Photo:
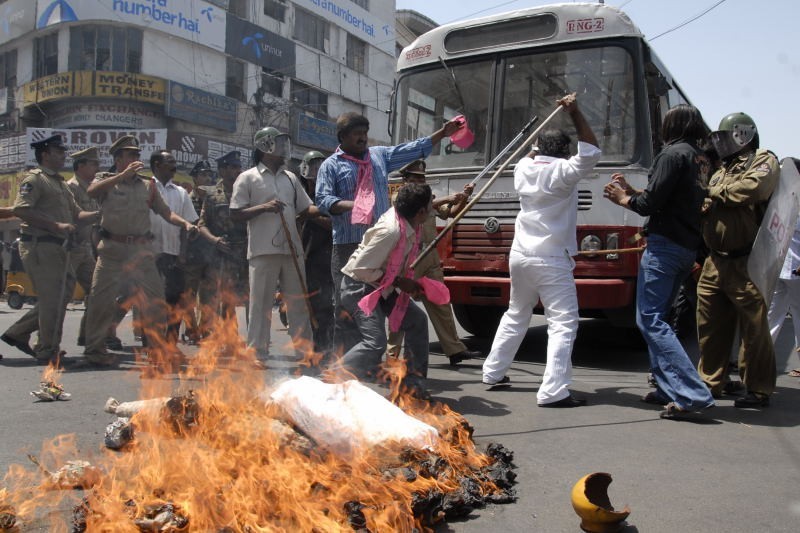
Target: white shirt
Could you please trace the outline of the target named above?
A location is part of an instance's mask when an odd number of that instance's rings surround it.
[[[346,264],[341,270],[342,273],[352,278],[377,287],[385,274],[387,264],[393,250],[400,240],[401,234],[398,218],[405,226],[406,238],[404,250],[403,266],[399,275],[403,275],[408,265],[408,260],[416,238],[415,230],[406,219],[397,216],[393,207],[380,217],[376,223],[367,230],[358,247],[353,253]],[[391,286],[385,290],[383,296],[387,297],[394,290]]]
[[[264,164],[260,164],[243,172],[238,176],[234,184],[230,204],[230,209],[242,209],[262,204],[277,198],[285,204],[283,215],[292,236],[292,241],[297,252],[301,254],[303,249],[297,229],[296,216],[306,210],[313,204],[298,179],[289,176],[283,168],[274,175]],[[248,220],[248,259],[256,256],[268,254],[283,254],[287,255],[291,253],[279,213],[263,213]]]
[[[573,256],[577,254],[576,230],[578,203],[577,185],[580,180],[589,176],[602,154],[600,149],[590,144],[578,141],[578,154],[567,159],[546,156],[526,157],[517,162],[514,175],[514,185],[520,196],[520,211],[515,222],[515,233],[512,249],[525,255],[538,257],[555,256]]]
[[[181,228],[169,223],[151,210],[149,214],[151,231],[155,237],[152,244],[155,253],[164,253],[177,256],[180,254],[180,240]],[[158,179],[154,179],[158,190],[170,210],[189,222],[194,223],[199,218],[194,208],[188,193],[184,188],[176,184],[171,180],[164,186]]]

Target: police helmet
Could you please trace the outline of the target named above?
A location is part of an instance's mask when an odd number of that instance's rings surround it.
[[[312,150],[307,152],[304,156],[302,161],[300,165],[300,171],[302,176],[308,178],[310,172],[311,166],[311,162],[317,160],[324,160],[325,156],[319,151]]]
[[[288,134],[282,133],[276,128],[272,127],[265,127],[255,133],[253,142],[254,148],[264,153],[270,154],[281,157],[288,157],[291,153],[291,142]]]
[[[720,158],[725,159],[733,155],[738,153],[746,147],[755,139],[757,139],[758,132],[754,120],[748,115],[741,112],[736,112],[728,115],[723,118],[720,123],[718,129],[710,134],[710,138]]]

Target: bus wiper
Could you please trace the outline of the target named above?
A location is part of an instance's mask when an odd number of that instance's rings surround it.
[[[460,107],[456,110],[463,115],[465,112],[465,103],[457,82],[455,74],[452,68],[449,67],[441,56],[438,56],[439,61],[443,67],[450,75],[450,80],[452,88],[456,94],[460,103]]]

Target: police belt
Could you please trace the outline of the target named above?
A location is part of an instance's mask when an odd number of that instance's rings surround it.
[[[710,250],[712,254],[721,257],[730,259],[734,259],[744,257],[750,254],[752,249],[752,245],[748,246],[748,247],[737,250],[729,251],[727,252],[714,250]]]
[[[22,242],[42,243],[41,242],[58,244],[59,245],[63,245],[65,239],[60,237],[52,236],[44,235],[46,236],[34,236],[26,234],[20,234],[18,239]]]
[[[113,234],[104,228],[100,228],[99,233],[102,238],[125,244],[149,244],[155,237],[150,233],[143,235],[127,235]]]

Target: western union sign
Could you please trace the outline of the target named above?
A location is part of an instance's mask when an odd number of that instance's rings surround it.
[[[120,72],[96,71],[80,71],[74,72],[60,73],[37,79],[23,86],[24,105],[27,106],[64,98],[79,97],[92,97],[118,99],[159,104],[164,104],[166,99],[166,83],[163,79],[144,75]]]

